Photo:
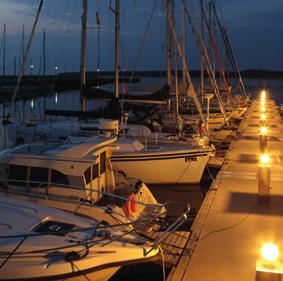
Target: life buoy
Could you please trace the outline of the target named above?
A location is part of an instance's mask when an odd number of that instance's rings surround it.
[[[126,216],[130,218],[134,216],[134,212],[135,213],[137,208],[136,207],[136,202],[134,201],[137,201],[136,195],[132,193],[128,196],[124,206],[123,210]]]

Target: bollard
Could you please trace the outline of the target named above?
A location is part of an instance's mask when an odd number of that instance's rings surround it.
[[[261,204],[269,204],[270,196],[270,180],[271,170],[270,159],[268,155],[267,154],[263,154],[260,158],[260,162],[258,168],[258,202]]]

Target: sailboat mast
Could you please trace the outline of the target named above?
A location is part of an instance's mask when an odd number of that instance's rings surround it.
[[[3,76],[5,76],[6,72],[5,66],[6,62],[6,24],[4,24],[3,35]]]
[[[200,66],[201,70],[200,79],[200,91],[202,102],[203,104],[204,94],[204,62],[202,54],[200,57]],[[201,12],[201,35],[204,41],[204,19],[203,12],[202,12],[204,9],[203,0],[200,0]]]
[[[23,23],[22,30],[22,64],[24,60],[25,48],[25,26]],[[24,74],[24,68],[23,70],[23,76]]]
[[[175,83],[175,87],[176,109],[175,107],[176,113],[176,120],[178,123],[179,111],[179,92],[178,75],[178,67],[177,52],[176,45],[174,48],[174,61]],[[175,24],[175,4],[174,0],[172,0],[171,5],[171,16],[174,26]]]
[[[182,38],[182,51],[185,58],[186,61],[186,15],[185,11],[186,7],[186,3],[184,2],[182,2]],[[182,73],[183,83],[182,81],[183,87],[183,93],[185,96],[186,86],[186,82],[185,71],[184,67]]]
[[[44,28],[43,33],[43,75],[46,76],[46,32]]]
[[[120,0],[116,0],[115,3],[115,97],[119,97],[119,54],[120,36]]]
[[[170,13],[170,4],[169,6],[170,0],[166,0],[166,8],[167,30],[166,38],[167,52],[167,83],[171,90],[171,33],[169,24],[168,20]]]
[[[84,93],[85,92],[86,80],[86,51],[87,23],[87,8],[88,0],[83,0],[82,15],[82,23],[81,42],[81,70],[80,68],[81,76],[80,95],[81,95],[80,100],[80,107],[81,111],[85,111],[86,109],[86,101]]]

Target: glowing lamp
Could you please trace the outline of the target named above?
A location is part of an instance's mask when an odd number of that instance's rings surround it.
[[[270,156],[267,154],[263,154],[261,155],[260,156],[260,164],[262,164],[264,166],[269,164],[270,162]]]
[[[260,131],[261,135],[267,135],[267,127],[264,126],[260,128]]]
[[[260,119],[263,121],[267,120],[266,119],[266,115],[267,114],[263,113],[260,115]]]
[[[278,258],[279,254],[279,250],[277,246],[273,243],[270,242],[263,245],[261,249],[261,255],[264,260],[269,261],[274,261]]]
[[[265,112],[265,106],[261,106],[261,112]]]
[[[267,91],[263,90],[261,92],[261,98],[265,98],[266,96],[266,92]]]

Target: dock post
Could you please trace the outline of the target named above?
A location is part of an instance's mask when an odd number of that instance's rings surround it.
[[[264,154],[267,153],[268,147],[268,136],[266,135],[260,135],[260,141],[259,145],[260,149],[260,153]]]
[[[270,177],[271,171],[270,158],[268,154],[262,154],[260,158],[260,160],[258,168],[258,202],[261,204],[269,204],[270,196]]]

